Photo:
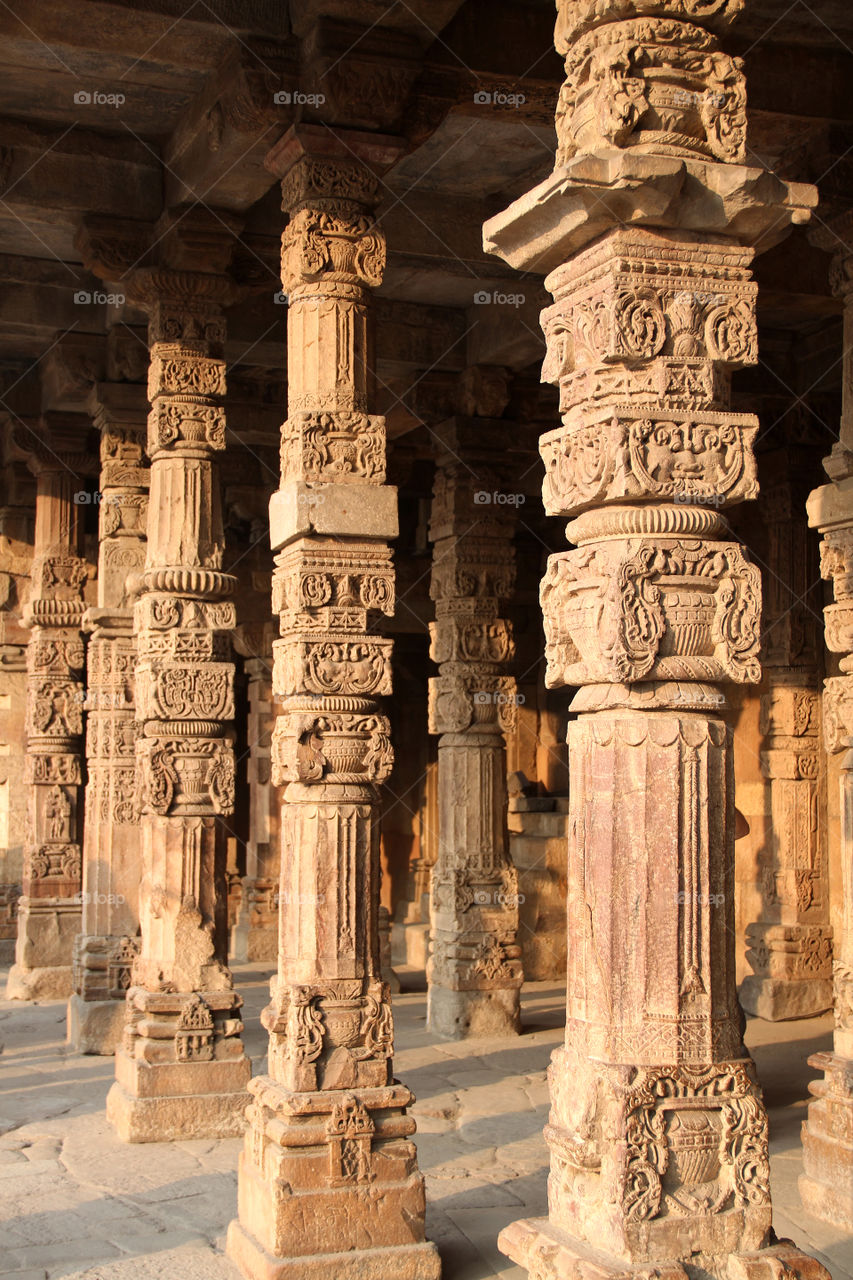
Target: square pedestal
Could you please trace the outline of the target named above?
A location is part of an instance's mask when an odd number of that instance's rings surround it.
[[[648,1280],[651,1275],[657,1280],[751,1280],[777,1280],[781,1275],[793,1280],[831,1280],[829,1273],[817,1260],[799,1250],[791,1241],[773,1239],[764,1249],[742,1253],[715,1255],[694,1254],[683,1260],[632,1261],[615,1259],[562,1232],[547,1219],[527,1219],[514,1222],[499,1234],[498,1246],[504,1254],[526,1269],[535,1280]]]
[[[251,1062],[244,1056],[232,1061],[214,1061],[151,1065],[129,1057],[122,1049],[116,1052],[116,1079],[107,1097],[107,1118],[123,1141],[150,1142],[195,1138],[239,1137],[246,1129],[245,1109],[252,1100],[246,1089],[251,1075]]]
[[[248,1280],[360,1280],[441,1280],[441,1262],[435,1245],[428,1241],[416,1244],[360,1249],[345,1253],[332,1253],[284,1258],[274,1258],[234,1220],[230,1225],[227,1238],[226,1252]]]

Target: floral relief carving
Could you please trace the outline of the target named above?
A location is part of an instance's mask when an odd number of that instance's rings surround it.
[[[353,412],[317,413],[303,411],[297,413],[285,423],[282,435],[282,474],[285,479],[348,481],[369,481],[381,485],[385,480],[385,419],[379,416]]]

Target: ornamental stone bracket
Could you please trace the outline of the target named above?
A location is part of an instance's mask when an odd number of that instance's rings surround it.
[[[130,300],[149,314],[148,414],[146,452],[151,462],[145,562],[134,588],[133,629],[137,655],[134,680],[136,733],[135,772],[142,873],[139,894],[141,937],[128,988],[122,1042],[116,1053],[116,1080],[107,1098],[107,1117],[124,1140],[159,1141],[179,1136],[229,1136],[242,1132],[251,1066],[241,1043],[240,1003],[226,965],[226,831],[222,821],[234,805],[233,688],[230,636],[235,624],[234,578],[222,571],[224,541],[217,456],[225,447],[225,309],[240,293],[229,273],[239,223],[199,208],[168,210],[154,228],[83,226],[78,241],[88,266],[105,279],[120,280]]]
[[[135,805],[135,745],[139,726],[135,716],[134,676],[136,663],[132,603],[145,563],[149,472],[144,450],[147,404],[143,387],[127,383],[99,383],[92,390],[89,408],[100,437],[101,472],[97,494],[99,525],[98,601],[83,616],[83,627],[89,634],[85,709],[88,713],[86,747],[87,762],[86,813],[83,850],[82,929],[74,945],[74,990],[68,1006],[68,1040],[79,1052],[113,1054],[121,1039],[133,963],[138,953],[140,861],[139,817]]]
[[[579,685],[568,734],[570,775],[567,1027],[550,1069],[551,1113],[545,1136],[551,1151],[547,1218],[515,1222],[500,1234],[499,1247],[538,1280],[588,1273],[625,1280],[650,1274],[677,1280],[700,1273],[738,1280],[746,1274],[829,1278],[819,1263],[772,1236],[766,1113],[741,1033],[734,964],[734,798],[732,732],[722,717],[725,683],[750,684],[759,680],[760,574],[731,537],[723,510],[756,494],[755,417],[731,411],[730,373],[757,361],[753,255],[807,216],[817,194],[745,165],[745,87],[742,64],[722,51],[715,34],[735,18],[743,0],[558,0],[557,41],[568,75],[557,108],[558,155],[552,176],[484,226],[485,246],[519,269],[549,272],[545,283],[555,302],[542,315],[547,351],[542,377],[559,385],[561,426],[543,438],[546,510],[564,519],[574,549],[551,556],[542,588],[548,686]]]
[[[96,470],[96,461],[79,451],[85,432],[72,414],[40,420],[16,432],[16,442],[28,456],[28,464],[36,478],[36,520],[30,596],[21,621],[31,629],[27,653],[26,763],[25,782],[28,792],[22,894],[18,907],[18,928],[15,961],[9,975],[6,997],[19,999],[56,998],[71,995],[73,946],[81,918],[82,741],[85,656],[81,626],[84,610],[83,589],[90,572],[82,553],[82,521],[75,497]]]
[[[432,660],[439,664],[439,675],[430,679],[430,732],[440,734],[438,756],[438,858],[432,870],[430,952],[428,963],[428,1025],[433,1032],[449,1038],[519,1034],[519,995],[523,977],[518,941],[518,878],[508,853],[505,732],[515,720],[516,686],[508,671],[514,652],[511,623],[500,615],[514,588],[514,511],[500,465],[510,444],[511,426],[499,420],[455,418],[435,430],[438,452],[430,526],[433,554],[431,592],[437,617],[430,625]]]
[[[835,1027],[833,1052],[814,1055],[808,1062],[824,1076],[809,1086],[813,1097],[802,1132],[804,1173],[800,1179],[800,1194],[808,1212],[853,1231],[853,624],[853,396],[851,386],[853,331],[853,254],[837,254],[832,271],[834,289],[844,300],[843,336],[845,356],[840,438],[823,465],[832,482],[813,491],[807,505],[809,524],[821,533],[821,573],[833,586],[833,602],[824,608],[827,650],[840,656],[841,674],[824,681],[824,734],[828,753],[840,753],[840,814],[841,914],[834,935],[834,1001]],[[833,247],[848,242],[853,225],[849,216],[834,224]]]
[[[282,791],[279,962],[263,1022],[270,1034],[269,1074],[255,1078],[238,1186],[239,1215],[229,1228],[227,1250],[244,1275],[256,1280],[326,1274],[361,1280],[438,1280],[441,1261],[424,1236],[424,1184],[411,1138],[416,1123],[405,1113],[413,1095],[392,1076],[393,1024],[389,990],[381,975],[379,935],[379,784],[389,776],[393,758],[389,725],[378,700],[391,692],[391,640],[381,636],[380,621],[394,610],[394,578],[388,541],[397,534],[396,491],[385,484],[385,423],[372,413],[372,290],[382,281],[386,242],[374,216],[382,172],[401,151],[399,140],[301,125],[291,130],[268,156],[266,165],[281,179],[283,207],[290,217],[282,238],[282,286],[288,297],[288,418],[282,430],[281,483],[270,504],[271,541],[277,554],[272,597],[282,636],[274,645],[273,689],[282,706],[272,736],[272,783]]]

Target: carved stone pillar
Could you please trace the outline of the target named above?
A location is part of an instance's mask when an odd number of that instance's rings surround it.
[[[239,1174],[239,1217],[230,1226],[227,1250],[246,1276],[267,1280],[310,1277],[436,1279],[441,1268],[435,1247],[424,1241],[424,1186],[411,1137],[416,1125],[406,1112],[412,1093],[393,1078],[391,996],[379,973],[379,785],[391,770],[389,727],[376,699],[391,692],[391,641],[377,635],[379,618],[393,611],[394,590],[389,541],[397,532],[396,491],[385,484],[385,423],[369,413],[371,356],[370,291],[382,281],[385,240],[373,216],[380,185],[359,154],[378,167],[395,157],[388,141],[349,132],[341,142],[329,131],[311,127],[291,130],[266,159],[282,182],[283,207],[291,216],[283,237],[282,282],[288,297],[288,419],[283,428],[281,485],[271,502],[271,543],[277,551],[273,608],[280,616],[282,637],[275,645],[274,689],[284,703],[273,736],[273,782],[284,785],[278,972],[263,1022],[270,1032],[269,1073],[252,1081],[253,1107]]]
[[[60,998],[71,994],[73,945],[81,920],[82,731],[84,652],[81,625],[84,610],[83,586],[89,572],[82,556],[82,523],[76,497],[85,490],[85,477],[94,470],[94,461],[82,453],[85,443],[78,426],[42,422],[18,442],[28,450],[36,433],[44,445],[29,454],[29,464],[36,477],[36,521],[31,593],[22,621],[31,628],[27,654],[27,712],[26,719],[28,804],[22,894],[19,905],[15,962],[9,974],[7,998]]]
[[[143,388],[129,384],[99,384],[93,391],[91,409],[100,437],[99,533],[98,604],[87,611],[82,624],[90,634],[87,653],[87,757],[86,816],[83,850],[82,931],[75,944],[74,991],[68,1005],[68,1039],[80,1052],[112,1054],[122,1036],[132,964],[138,952],[139,886],[142,874],[138,813],[134,804],[136,724],[133,685],[136,654],[133,636],[132,598],[144,567],[149,472],[143,458],[147,406]]]
[[[458,418],[442,426],[429,531],[434,548],[431,587],[437,615],[431,626],[431,656],[441,673],[430,681],[430,732],[440,734],[438,758],[438,855],[431,882],[431,952],[428,964],[428,1025],[433,1032],[448,1037],[517,1034],[520,1029],[519,994],[523,976],[518,942],[518,879],[508,854],[505,730],[514,722],[516,685],[506,669],[514,654],[511,623],[501,616],[503,602],[511,596],[515,580],[513,507],[497,463],[510,444],[508,423]]]
[[[841,675],[827,679],[824,686],[824,729],[827,752],[845,752],[840,761],[840,908],[833,933],[835,1029],[833,1051],[812,1056],[808,1062],[825,1076],[809,1087],[816,1100],[810,1103],[802,1133],[804,1172],[799,1184],[803,1203],[810,1213],[853,1231],[853,352],[853,254],[839,254],[834,263],[834,286],[844,299],[844,368],[841,437],[823,464],[832,482],[813,491],[807,504],[809,524],[821,532],[821,567],[823,576],[833,583],[834,602],[824,609],[826,645],[830,652],[839,655]],[[853,219],[849,216],[827,231],[822,248],[850,242]]]
[[[746,119],[743,71],[690,16],[724,25],[741,5],[735,0],[706,5],[687,0],[558,0],[557,43],[568,69],[557,112],[558,166],[551,178],[485,225],[487,246],[521,269],[545,270],[554,302],[542,315],[548,351],[542,377],[559,385],[562,425],[542,438],[545,510],[564,519],[574,549],[551,556],[542,587],[548,686],[579,686],[568,734],[571,794],[568,876],[569,955],[566,1038],[551,1064],[549,1217],[512,1223],[500,1235],[500,1248],[539,1280],[573,1277],[772,1277],[784,1263],[789,1274],[827,1277],[820,1265],[772,1236],[766,1117],[752,1063],[744,1047],[734,981],[734,816],[732,733],[722,717],[725,683],[758,681],[760,576],[728,533],[720,509],[755,496],[754,417],[730,411],[729,373],[758,359],[751,244],[805,214],[813,189],[791,188],[743,162]]]
[[[0,509],[0,681],[2,688],[0,695],[0,963],[13,963],[17,931],[17,913],[21,890],[26,820],[27,787],[24,782],[27,758],[25,732],[28,681],[26,656],[29,633],[22,625],[22,611],[29,592],[33,553],[33,528],[36,484],[22,461],[4,457],[4,481],[3,504]]]
[[[236,961],[253,962],[275,960],[278,952],[278,889],[280,854],[278,843],[274,838],[278,833],[272,822],[273,790],[271,779],[271,736],[274,720],[271,665],[269,661],[253,657],[245,662],[248,700],[247,735],[248,740],[249,832],[246,848],[246,873],[242,883],[242,894],[236,922],[232,934],[232,954]]]
[[[764,617],[764,666],[769,676],[769,690],[761,699],[761,769],[769,789],[769,820],[760,862],[759,887],[764,902],[758,920],[748,928],[748,959],[755,971],[741,984],[740,999],[747,1012],[772,1020],[812,1016],[832,1006],[832,945],[829,921],[829,890],[821,815],[820,671],[814,583],[819,583],[817,545],[801,516],[807,491],[800,477],[808,477],[809,459],[791,443],[786,449],[763,456],[760,467],[762,516],[768,535]]]
[[[176,265],[137,269],[126,283],[129,294],[148,310],[150,340],[148,454],[151,459],[146,561],[133,616],[138,655],[135,681],[137,733],[136,761],[143,875],[140,890],[141,947],[133,968],[123,1041],[116,1055],[116,1080],[107,1099],[107,1115],[122,1138],[132,1141],[156,1141],[189,1136],[226,1136],[241,1132],[251,1070],[241,1042],[240,1005],[226,962],[225,879],[226,833],[222,818],[233,810],[234,762],[229,723],[233,717],[233,665],[230,660],[234,579],[221,571],[223,540],[217,453],[225,447],[224,306],[234,297],[234,286],[225,274],[233,242],[211,218],[194,238],[192,225],[179,217],[161,236]]]

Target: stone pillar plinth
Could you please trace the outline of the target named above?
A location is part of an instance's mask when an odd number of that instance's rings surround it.
[[[135,804],[135,747],[138,728],[134,708],[134,670],[136,661],[131,597],[144,566],[149,474],[143,453],[146,412],[145,389],[128,384],[101,384],[93,391],[91,409],[100,437],[99,533],[98,604],[84,614],[83,625],[90,635],[87,653],[86,818],[83,847],[82,926],[74,948],[74,989],[68,1007],[68,1040],[79,1052],[113,1054],[122,1035],[132,964],[138,952],[139,886],[142,874],[138,814]]]
[[[439,450],[430,525],[433,554],[431,589],[437,615],[431,626],[431,656],[441,673],[430,681],[430,732],[440,734],[438,756],[438,856],[432,872],[430,950],[428,965],[428,1027],[436,1034],[450,1038],[513,1035],[520,1031],[519,995],[523,977],[518,941],[518,883],[508,852],[505,743],[502,731],[514,725],[517,686],[506,670],[514,655],[511,623],[501,616],[502,602],[510,598],[515,580],[513,500],[497,466],[501,450],[509,447],[509,425],[498,421],[456,419],[438,429]]]
[[[570,522],[565,533],[575,549],[551,555],[542,588],[548,686],[578,686],[569,732],[568,969],[566,1037],[550,1068],[548,1217],[512,1223],[499,1236],[499,1247],[538,1280],[579,1276],[695,1278],[791,1275],[828,1278],[817,1262],[772,1236],[766,1115],[752,1064],[742,1042],[735,982],[733,754],[724,687],[759,680],[760,575],[730,535],[723,509],[756,495],[755,418],[730,409],[730,372],[758,360],[751,245],[806,214],[814,190],[793,188],[744,165],[745,91],[741,66],[721,51],[713,35],[683,18],[698,8],[675,0],[607,0],[591,5],[559,0],[557,40],[568,70],[557,113],[558,167],[544,183],[485,225],[486,245],[520,269],[545,270],[554,303],[542,313],[547,351],[542,377],[559,385],[562,425],[542,437],[545,510]],[[714,4],[715,21],[724,25],[740,4]]]
[[[85,492],[86,478],[95,468],[94,460],[74,451],[83,441],[73,440],[74,431],[42,422],[34,433],[45,445],[30,454],[30,466],[36,476],[36,523],[31,595],[22,619],[31,629],[27,651],[26,780],[28,799],[22,894],[19,904],[15,962],[8,977],[7,998],[29,999],[67,997],[72,991],[72,947],[81,925],[82,744],[85,658],[81,627],[84,610],[83,587],[89,571],[80,554],[82,542],[81,508],[74,498]]]
[[[389,725],[377,700],[391,693],[391,643],[377,631],[381,617],[394,609],[394,579],[388,540],[397,533],[396,491],[385,484],[385,422],[369,412],[371,384],[371,290],[381,282],[385,261],[385,239],[373,216],[381,187],[367,163],[386,166],[398,153],[394,140],[301,126],[287,133],[266,160],[282,182],[283,208],[291,215],[282,240],[282,283],[288,298],[288,419],[283,428],[281,485],[271,502],[271,539],[277,553],[272,595],[283,637],[275,643],[274,689],[283,706],[273,734],[273,783],[283,790],[278,970],[263,1021],[270,1034],[269,1074],[253,1080],[250,1124],[239,1172],[239,1217],[229,1227],[227,1250],[245,1276],[258,1280],[305,1280],[333,1275],[344,1280],[438,1280],[438,1252],[424,1238],[424,1185],[411,1139],[416,1123],[405,1113],[413,1095],[392,1076],[393,1027],[389,990],[381,976],[379,946],[379,785],[390,773]]]
[[[225,876],[226,830],[223,818],[234,810],[234,762],[231,723],[234,713],[230,633],[234,628],[233,578],[222,572],[223,536],[217,454],[225,445],[224,307],[236,294],[226,273],[234,243],[219,219],[190,214],[166,224],[158,238],[167,259],[163,266],[137,269],[128,280],[128,293],[149,312],[150,366],[147,452],[151,460],[146,559],[133,615],[138,657],[135,676],[137,800],[140,808],[140,952],[133,965],[122,1043],[116,1054],[116,1080],[107,1099],[107,1117],[125,1141],[160,1141],[181,1137],[228,1136],[242,1132],[251,1067],[242,1047],[240,1005],[226,962]]]
[[[249,833],[246,845],[246,873],[242,882],[242,896],[231,938],[231,952],[235,960],[245,962],[276,961],[278,946],[278,895],[280,854],[277,829],[273,823],[274,790],[271,780],[271,734],[275,718],[273,705],[271,662],[256,658],[245,661],[248,691],[247,735],[248,739]]]
[[[813,491],[807,503],[809,524],[821,532],[821,575],[832,582],[834,601],[824,609],[826,647],[839,658],[840,675],[825,680],[823,714],[825,742],[829,754],[843,752],[840,762],[840,909],[833,934],[833,961],[835,1032],[832,1052],[815,1055],[808,1060],[824,1077],[809,1086],[815,1100],[809,1104],[808,1118],[802,1129],[804,1173],[798,1186],[808,1212],[853,1231],[853,384],[850,379],[853,367],[853,254],[839,253],[833,262],[833,285],[844,300],[844,377],[840,439],[823,465],[832,482]],[[827,229],[822,248],[836,248],[839,241],[848,244],[853,221],[849,216]]]

